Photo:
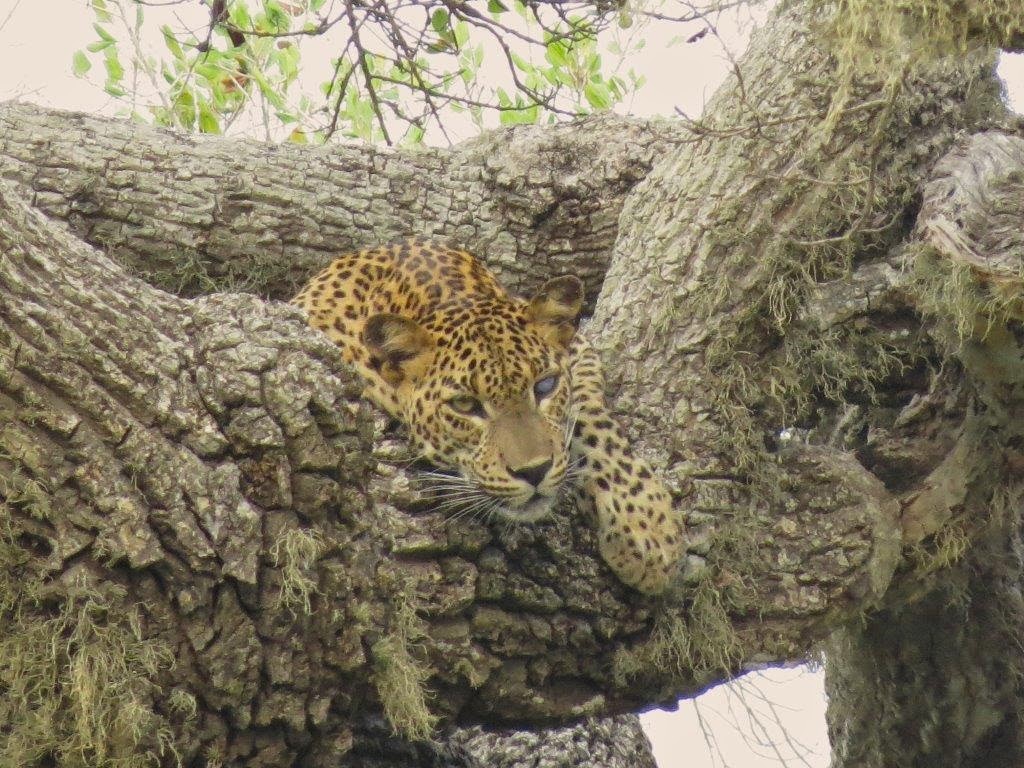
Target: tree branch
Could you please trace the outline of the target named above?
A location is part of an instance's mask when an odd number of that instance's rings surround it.
[[[546,129],[527,127],[496,131],[451,149],[404,151],[341,145],[312,149],[283,144],[272,149],[244,141],[185,136],[134,124],[10,103],[0,106],[0,156],[6,178],[23,186],[32,202],[49,216],[68,222],[77,234],[160,287],[187,295],[240,288],[288,299],[307,278],[344,250],[419,234],[451,239],[481,255],[509,288],[526,293],[554,274],[573,273],[585,280],[591,300],[597,293],[614,241],[623,198],[665,150],[684,136],[669,124],[604,115]]]

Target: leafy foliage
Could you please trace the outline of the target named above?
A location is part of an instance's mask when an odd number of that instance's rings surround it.
[[[325,0],[176,0],[157,7],[134,0],[91,0],[96,40],[72,55],[72,72],[86,78],[101,63],[104,91],[125,103],[131,116],[160,125],[207,133],[226,133],[237,125],[259,128],[265,137],[318,143],[337,138],[416,144],[435,131],[451,141],[452,123],[477,131],[496,116],[500,124],[531,124],[611,108],[637,90],[643,81],[630,70],[620,74],[623,58],[644,44],[636,31],[629,6],[590,5],[581,0],[547,5],[513,0],[489,0],[479,8],[436,0],[376,0],[370,4]],[[613,41],[611,65],[599,50],[598,35],[612,28],[624,39]]]

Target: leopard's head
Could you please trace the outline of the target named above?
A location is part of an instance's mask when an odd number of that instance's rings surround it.
[[[405,422],[425,460],[455,471],[455,475],[438,483],[438,494],[454,507],[522,522],[537,520],[549,512],[568,472],[572,401],[568,353],[582,305],[582,284],[575,276],[550,279],[530,301],[488,297],[448,302],[419,322],[391,314],[379,314],[368,319],[361,335],[373,365],[393,388]]]

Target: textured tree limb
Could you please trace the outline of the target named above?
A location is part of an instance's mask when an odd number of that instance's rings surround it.
[[[4,177],[26,188],[33,204],[52,218],[67,221],[77,235],[164,289],[188,295],[241,288],[284,300],[339,252],[419,234],[451,239],[485,259],[509,288],[524,292],[554,274],[575,273],[587,282],[589,299],[595,297],[617,232],[617,220],[625,194],[648,172],[655,159],[686,135],[677,125],[605,115],[544,129],[524,127],[493,132],[450,149],[390,150],[367,146],[333,145],[317,148],[282,145],[271,148],[246,141],[182,135],[128,122],[61,113],[12,102],[0,107],[0,151]]]
[[[835,765],[877,766],[938,761],[943,765],[1018,764],[1024,757],[1024,731],[1019,676],[1023,667],[1018,642],[1024,627],[1024,607],[1021,603],[1021,511],[1024,507],[1022,431],[1024,422],[1024,332],[1022,328],[1024,233],[1024,141],[1018,136],[988,131],[961,139],[937,165],[924,189],[914,251],[918,304],[934,320],[931,331],[977,387],[977,400],[957,442],[903,512],[907,540],[922,543],[915,566],[887,602],[884,612],[837,635],[828,648],[829,725]]]

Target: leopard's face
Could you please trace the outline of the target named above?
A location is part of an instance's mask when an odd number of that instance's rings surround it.
[[[567,349],[548,330],[502,304],[483,301],[468,307],[455,307],[440,311],[422,325],[436,340],[422,364],[422,373],[398,389],[398,400],[414,441],[428,462],[457,471],[457,477],[439,480],[436,491],[441,502],[483,514],[494,514],[520,522],[534,521],[549,512],[566,477],[569,461],[571,391]]]
[[[550,511],[568,471],[571,435],[569,350],[582,300],[582,285],[575,277],[550,279],[529,302],[496,295],[460,298],[443,304],[416,320],[391,313],[368,318],[360,336],[370,357],[369,366],[384,383],[394,407],[426,461],[456,471],[458,475],[440,480],[436,490],[454,510],[497,515],[519,522],[534,521]]]

